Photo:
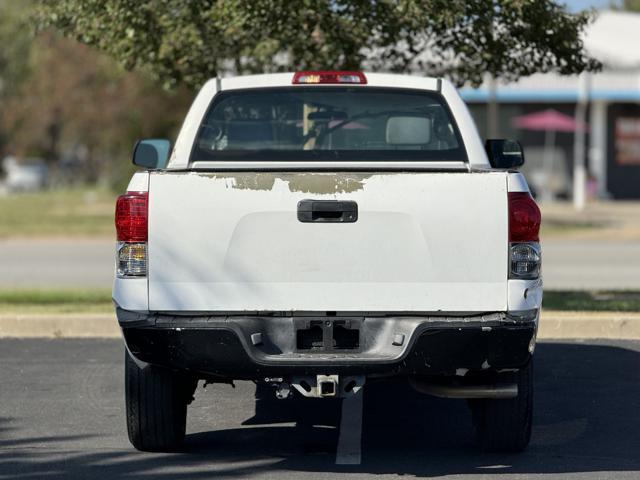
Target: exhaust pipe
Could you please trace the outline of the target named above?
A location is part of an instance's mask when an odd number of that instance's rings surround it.
[[[409,383],[415,390],[421,393],[443,398],[474,399],[509,399],[517,397],[518,393],[518,387],[516,383],[512,383],[485,385],[447,385],[427,383],[410,377]]]

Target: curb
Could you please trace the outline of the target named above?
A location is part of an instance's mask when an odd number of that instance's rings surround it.
[[[640,340],[640,312],[604,312],[582,311],[543,311],[538,332],[538,339],[615,339]]]
[[[38,315],[0,315],[0,338],[121,338],[121,333],[114,314],[76,314]],[[538,340],[585,339],[617,339],[640,340],[640,312],[617,312],[543,311],[538,333]]]
[[[121,334],[117,321],[114,314],[89,314],[76,313],[72,314],[43,315],[33,314],[0,315],[0,338],[119,338]]]

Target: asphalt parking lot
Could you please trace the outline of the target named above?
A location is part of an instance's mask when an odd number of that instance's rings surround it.
[[[143,454],[131,448],[125,434],[122,372],[123,344],[117,340],[1,340],[0,345],[0,461],[0,478],[52,479],[69,478],[127,479],[206,478],[361,478],[410,476],[431,478],[445,476],[460,478],[587,478],[609,479],[640,478],[640,342],[543,343],[538,346],[536,372],[537,394],[533,441],[526,453],[518,455],[482,455],[475,450],[470,439],[470,419],[464,401],[444,400],[421,396],[399,382],[370,383],[364,390],[361,464],[347,466],[335,464],[339,440],[340,403],[323,401],[280,401],[248,382],[237,383],[235,389],[228,385],[209,385],[204,391],[200,386],[189,412],[188,436],[184,453],[169,454]]]

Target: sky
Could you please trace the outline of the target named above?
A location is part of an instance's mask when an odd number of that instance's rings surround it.
[[[607,8],[611,4],[611,0],[561,0],[557,3],[563,3],[567,5],[572,12],[577,12],[586,8],[592,8],[590,7],[599,8]]]
[[[605,8],[609,6],[612,0],[560,0],[559,4],[560,3],[564,3],[568,6],[571,11],[579,11],[584,9],[593,7],[596,8]]]

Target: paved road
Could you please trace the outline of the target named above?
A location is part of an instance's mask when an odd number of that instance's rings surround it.
[[[123,347],[118,340],[1,340],[0,345],[0,461],[0,478],[48,479],[87,478],[111,480],[153,478],[157,479],[258,478],[283,480],[340,478],[349,473],[349,478],[452,477],[459,479],[520,478],[640,479],[640,342],[594,343],[549,343],[538,345],[536,374],[537,394],[533,442],[528,451],[520,455],[480,455],[470,443],[470,419],[464,402],[423,397],[399,383],[369,384],[364,392],[362,464],[343,467],[335,464],[338,440],[339,404],[277,401],[270,396],[255,401],[255,386],[250,383],[239,383],[236,389],[221,384],[198,390],[194,404],[190,408],[186,452],[169,455],[139,453],[130,447],[125,435],[123,412],[122,364]],[[295,421],[301,418],[312,418],[315,426],[309,427]]]
[[[0,240],[0,288],[13,287],[82,287],[86,288],[99,287],[109,288],[112,283],[114,270],[115,241],[82,239],[78,240],[48,240],[12,239],[10,240]]]
[[[543,272],[545,287],[553,289],[640,289],[640,241],[575,240],[563,239],[554,239],[543,242]]]
[[[6,240],[0,242],[0,287],[54,286],[111,287],[113,273],[114,242],[107,240],[62,241],[28,241]],[[640,289],[640,242],[624,241],[555,239],[544,241],[543,247],[545,287],[555,289]]]

